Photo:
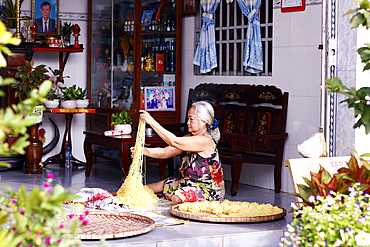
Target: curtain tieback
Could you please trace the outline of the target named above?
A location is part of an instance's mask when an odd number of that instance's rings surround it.
[[[202,16],[210,19],[213,19],[213,14],[205,13],[203,13]]]
[[[213,16],[212,14],[204,13],[203,12],[203,16],[202,18],[203,22],[203,26],[202,28],[204,32],[206,32],[208,28],[208,26],[213,25],[214,23]]]
[[[248,15],[248,26],[251,22],[252,23],[253,20],[257,20],[259,21],[258,11],[259,13],[259,11],[255,9],[253,9]]]

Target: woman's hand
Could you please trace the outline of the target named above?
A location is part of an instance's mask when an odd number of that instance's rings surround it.
[[[131,158],[133,158],[136,152],[135,150],[135,146],[134,146],[130,148],[131,156]]]
[[[151,125],[151,122],[152,124],[154,119],[147,111],[143,110],[138,111],[140,112],[140,118],[146,123],[150,125]]]

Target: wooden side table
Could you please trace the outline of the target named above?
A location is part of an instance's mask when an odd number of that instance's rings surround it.
[[[44,166],[50,163],[59,163],[60,168],[65,166],[65,151],[69,146],[72,154],[71,132],[70,134],[72,120],[74,114],[83,113],[95,113],[95,109],[51,109],[51,113],[60,113],[65,114],[66,127],[63,139],[62,147],[60,153],[50,157],[44,162]],[[86,165],[87,164],[77,159],[72,155],[72,164],[82,165]]]
[[[105,159],[117,161],[119,162],[122,170],[122,180],[128,175],[129,167],[131,163],[130,154],[130,147],[135,145],[136,139],[136,133],[129,135],[117,137],[104,136],[103,132],[95,131],[86,131],[82,132],[85,134],[84,148],[87,164],[85,173],[86,177],[90,176],[93,164],[93,157],[101,157]],[[119,149],[119,159],[108,157],[101,154],[96,153],[92,148],[93,144],[104,146],[110,148]],[[157,136],[153,137],[145,137],[145,143],[150,145],[154,147],[163,147],[168,146],[160,137]],[[159,174],[161,179],[165,179],[165,172],[168,162],[167,158],[162,160],[158,160],[159,164]]]

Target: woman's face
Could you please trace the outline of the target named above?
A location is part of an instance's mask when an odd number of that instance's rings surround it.
[[[195,106],[194,106],[190,108],[188,112],[188,119],[187,124],[189,132],[195,135],[198,133],[204,134],[202,133],[205,129],[206,131],[206,124],[205,122],[200,120],[195,114]]]

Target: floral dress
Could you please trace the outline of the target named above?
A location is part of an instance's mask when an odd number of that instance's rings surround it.
[[[224,199],[225,191],[225,186],[223,176],[223,169],[221,165],[219,156],[215,141],[213,141],[214,145],[214,150],[210,157],[205,158],[194,152],[188,152],[184,151],[182,155],[182,163],[179,170],[182,176],[181,178],[167,178],[164,183],[164,188],[163,193],[169,193],[172,195],[177,195],[184,202],[191,202],[208,200],[211,201],[221,201]]]

